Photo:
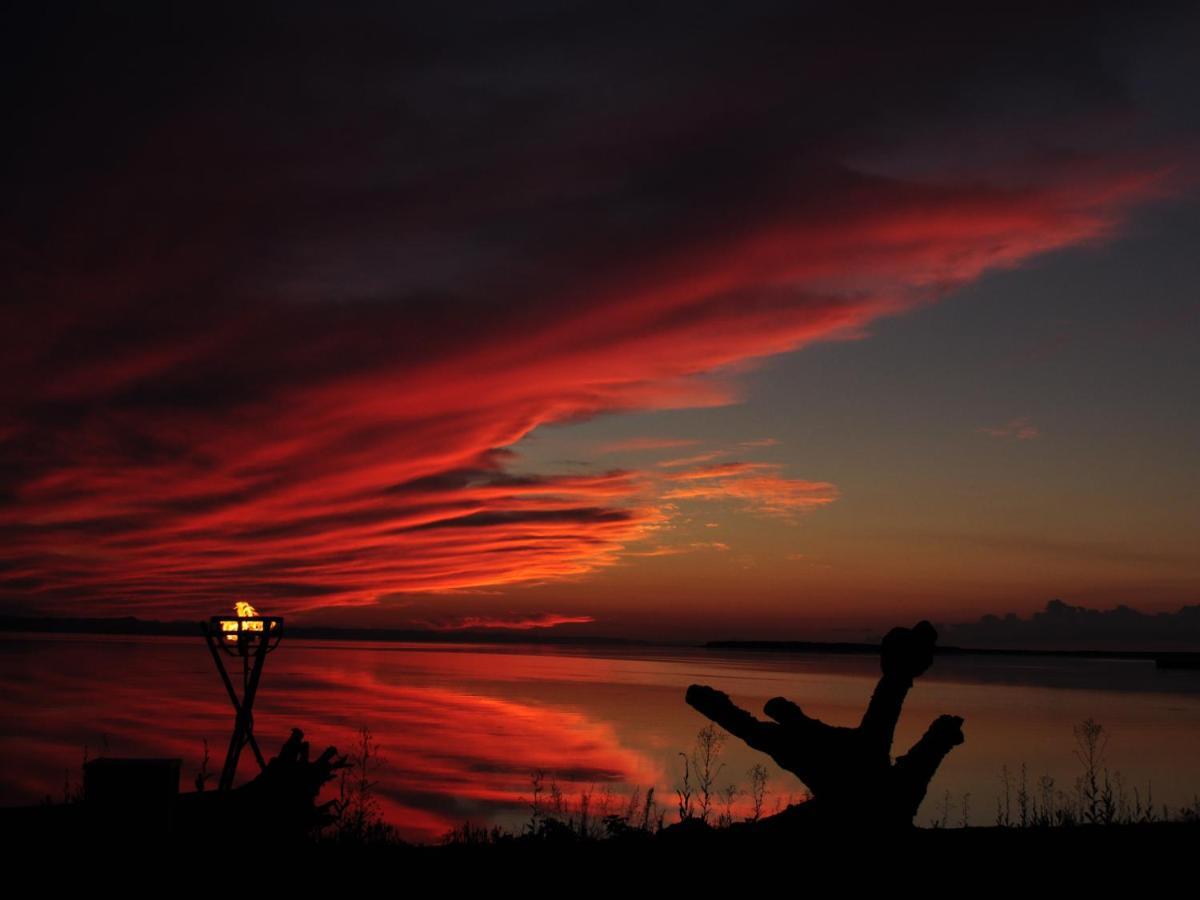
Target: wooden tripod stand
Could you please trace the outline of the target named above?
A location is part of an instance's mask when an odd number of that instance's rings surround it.
[[[252,710],[259,686],[266,655],[277,646],[282,635],[283,618],[255,616],[232,618],[213,617],[204,631],[207,644],[235,711],[235,723],[218,786],[219,791],[229,791],[232,787],[242,750],[248,743],[261,770],[266,768],[266,762],[254,736]],[[242,660],[242,693],[240,699],[232,679],[223,661],[219,648]]]

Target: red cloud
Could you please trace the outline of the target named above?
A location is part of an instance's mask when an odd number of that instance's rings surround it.
[[[400,71],[386,34],[413,41],[407,21],[300,17],[287,41],[256,33],[221,45],[227,27],[197,30],[217,46],[180,48],[205,63],[197,70],[155,56],[159,41],[149,20],[39,35],[62,61],[89,56],[98,42],[113,49],[86,78],[13,78],[41,94],[14,108],[11,178],[2,215],[10,237],[0,255],[9,302],[0,309],[0,602],[43,610],[202,614],[236,597],[275,612],[371,602],[395,593],[449,591],[578,576],[615,561],[655,533],[678,500],[732,499],[759,514],[789,515],[833,502],[830,483],[787,479],[770,466],[700,469],[670,480],[624,471],[584,477],[512,478],[507,450],[542,425],[638,410],[727,403],[738,395],[730,371],[815,342],[860,337],[879,318],[937,300],[983,272],[1110,235],[1128,206],[1161,190],[1164,166],[1141,151],[1136,138],[1104,145],[1111,119],[1098,107],[1078,108],[1067,136],[1060,110],[1042,118],[1026,102],[1028,94],[969,89],[996,69],[976,52],[977,39],[1026,40],[1026,32],[976,34],[972,22],[947,23],[948,33],[905,19],[867,36],[857,22],[843,24],[864,50],[851,57],[811,27],[786,34],[786,54],[755,49],[760,19],[737,22],[729,66],[668,40],[633,46],[610,30],[548,24],[554,40],[579,50],[539,69],[522,39],[477,21],[450,29],[466,41]],[[898,132],[944,135],[958,130],[961,98],[970,95],[987,155],[945,168]],[[1061,95],[1076,98],[1077,63],[1054,55],[1017,55]],[[920,55],[927,67],[894,79],[895,66]],[[230,59],[227,75],[206,80],[209,59]],[[482,57],[467,35],[487,33],[495,51]],[[880,157],[896,162],[890,175],[863,161]],[[508,85],[494,96],[476,96],[476,85]],[[1164,145],[1152,128],[1140,146]],[[347,50],[327,55],[330,34]]]
[[[594,617],[586,615],[564,615],[553,613],[542,613],[527,615],[514,615],[506,617],[488,616],[460,616],[423,623],[429,628],[439,631],[478,629],[528,630],[551,628],[565,624],[586,624],[595,622]]]
[[[734,462],[666,476],[668,480],[680,484],[662,493],[665,500],[719,500],[730,499],[740,501],[753,513],[785,518],[830,504],[838,498],[837,486],[829,483],[785,478],[775,474],[780,467],[772,464]]]
[[[710,451],[686,457],[671,459],[658,462],[657,466],[661,468],[675,468],[683,466],[687,466],[710,461],[726,455],[726,451]]]
[[[779,470],[779,466],[775,464],[761,463],[729,462],[690,470],[678,473],[663,476],[666,481],[702,481],[714,479],[722,479],[739,477],[759,472]]]
[[[452,342],[403,303],[347,308],[262,301],[248,308],[218,306],[199,320],[186,311],[156,320],[116,299],[84,303],[99,273],[61,273],[54,289],[71,305],[49,321],[36,309],[8,312],[7,502],[0,516],[7,593],[42,606],[194,614],[242,597],[273,611],[336,604],[363,604],[393,593],[477,587],[575,576],[609,564],[667,516],[647,499],[634,473],[521,480],[506,476],[498,453],[539,426],[612,411],[727,401],[728,385],[697,377],[723,365],[857,332],[874,318],[906,309],[991,267],[1015,264],[1031,254],[1105,235],[1116,219],[1118,205],[1145,193],[1146,177],[1073,180],[1068,174],[1043,188],[1002,189],[971,185],[922,186],[859,177],[846,181],[839,205],[801,203],[683,245],[644,248],[642,259],[561,289],[562,301],[528,315],[494,316],[487,328],[463,327]],[[831,503],[837,494],[832,484],[785,479],[763,464],[735,463],[675,475],[662,500],[735,498],[759,513],[785,516]],[[158,273],[114,266],[134,293],[159,291]],[[112,321],[118,337],[101,348],[84,342],[101,321]]]

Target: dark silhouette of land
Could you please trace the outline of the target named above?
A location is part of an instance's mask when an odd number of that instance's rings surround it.
[[[288,628],[292,638],[306,640],[394,642],[409,643],[469,643],[505,645],[532,644],[555,646],[621,647],[673,646],[746,652],[794,653],[798,654],[875,655],[881,651],[880,643],[835,641],[715,640],[700,643],[654,641],[614,636],[549,634],[541,632],[497,629],[468,629],[448,631],[425,629],[392,629],[293,625]],[[2,615],[0,619],[0,632],[19,633],[175,636],[194,637],[198,622],[145,620],[134,617],[62,617]],[[1200,668],[1200,652],[1147,650],[1048,649],[937,646],[935,655],[986,656],[1018,656],[1142,660],[1152,661],[1164,668]]]

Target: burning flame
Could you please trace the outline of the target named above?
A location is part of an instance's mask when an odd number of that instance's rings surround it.
[[[267,621],[250,603],[243,601],[238,601],[234,605],[238,619],[221,619],[219,623],[221,630],[224,634],[225,641],[231,644],[237,644],[241,638],[251,638],[250,633],[257,633],[256,637],[269,629],[274,629],[278,627],[279,621],[272,618],[267,626]]]

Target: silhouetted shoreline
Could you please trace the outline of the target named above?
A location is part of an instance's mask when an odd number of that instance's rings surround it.
[[[527,631],[392,629],[290,625],[288,631],[292,639],[344,641],[449,644],[479,644],[614,647],[683,647],[706,650],[769,653],[856,655],[878,655],[881,644],[865,642],[721,640],[697,642],[652,640],[607,636],[538,634]],[[133,617],[29,617],[0,615],[0,633],[21,633],[174,636],[194,637],[201,632],[201,622],[144,620]],[[1132,660],[1151,661],[1163,668],[1200,669],[1200,652],[1139,650],[994,648],[939,646],[934,652],[940,656],[1002,656]]]
[[[348,641],[439,643],[447,644],[472,643],[620,646],[671,646],[663,642],[604,636],[579,636],[536,634],[528,631],[494,630],[456,630],[390,629],[296,625],[288,622],[289,639]],[[196,637],[202,633],[203,622],[143,620],[133,617],[77,618],[0,616],[0,633],[20,632],[58,634],[136,635]],[[693,644],[677,643],[672,646],[697,646]]]

